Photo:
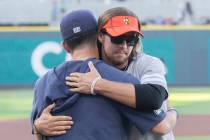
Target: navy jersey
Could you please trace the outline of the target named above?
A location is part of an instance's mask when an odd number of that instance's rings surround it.
[[[68,130],[66,134],[61,136],[48,137],[44,137],[44,139],[69,140],[73,139],[86,140],[105,140],[109,139],[118,140],[122,140],[127,139],[127,134],[125,119],[132,124],[137,127],[139,131],[143,134],[154,126],[163,119],[164,115],[162,112],[158,114],[154,112],[141,112],[131,108],[119,103],[114,102],[107,98],[99,95],[94,96],[90,95],[85,95],[71,92],[65,84],[65,77],[73,72],[89,72],[88,62],[92,60],[95,66],[103,78],[114,81],[129,83],[135,84],[140,82],[137,79],[126,73],[116,69],[110,66],[99,60],[95,59],[89,59],[85,61],[72,61],[66,62],[62,64],[50,71],[41,78],[37,82],[35,86],[35,91],[33,108],[32,113],[32,124],[35,119],[39,117],[43,109],[48,105],[54,102],[56,103],[56,107],[53,109],[52,114],[55,115],[68,115],[73,117],[74,124],[70,130]]]

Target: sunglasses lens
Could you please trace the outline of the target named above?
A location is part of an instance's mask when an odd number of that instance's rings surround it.
[[[113,37],[109,36],[111,37],[111,42],[115,44],[122,44],[124,40],[124,38],[120,36],[118,37]]]
[[[137,43],[139,39],[139,37],[135,36],[129,36],[127,37],[126,38],[126,42],[128,46],[135,46]]]
[[[111,42],[115,44],[122,44],[124,40],[125,41],[126,41],[127,46],[134,46],[138,43],[139,39],[139,35],[135,34],[123,35],[115,37],[114,37],[110,35],[106,32],[103,33],[106,34],[111,38]]]

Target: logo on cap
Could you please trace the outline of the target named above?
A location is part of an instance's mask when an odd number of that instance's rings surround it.
[[[124,20],[124,24],[127,25],[130,23],[129,19],[126,17]]]
[[[80,27],[76,27],[74,28],[73,29],[73,33],[76,33],[81,32],[81,28]]]

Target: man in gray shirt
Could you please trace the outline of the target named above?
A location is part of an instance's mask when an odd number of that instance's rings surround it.
[[[162,94],[161,88],[167,91],[167,85],[165,77],[166,71],[164,64],[159,60],[161,59],[146,54],[142,51],[138,52],[136,56],[132,57],[132,59],[128,58],[120,61],[120,54],[117,58],[116,48],[120,48],[120,46],[115,45],[112,41],[117,32],[112,32],[117,25],[120,31],[119,23],[115,24],[115,20],[117,23],[120,19],[114,19],[115,13],[123,13],[129,9],[122,8],[114,8],[106,11],[100,16],[98,25],[99,27],[99,32],[102,32],[101,37],[99,33],[99,40],[101,43],[102,56],[103,60],[109,64],[118,68],[118,69],[125,70],[133,75],[141,81],[140,86],[135,86],[135,90],[139,89],[139,93],[147,95],[151,93],[155,89],[159,88],[159,90],[154,92],[152,95],[146,98],[151,98],[155,97],[154,94]],[[122,92],[127,92],[128,87],[124,85],[119,85],[119,88],[115,87],[113,82],[109,82],[112,84],[103,85],[103,80],[97,82],[95,86],[97,93],[102,93],[102,95],[127,105],[134,108],[139,109],[145,109],[146,107],[143,108],[139,98],[138,97],[139,94],[131,94],[132,92],[128,95]],[[141,135],[138,130],[133,127],[131,133],[131,139],[152,140],[173,140],[174,138],[172,131],[165,135],[159,135],[149,132],[145,135]],[[80,85],[77,89],[80,89],[77,91],[84,93],[88,93],[88,90],[83,87],[83,89],[81,89],[83,85],[82,82],[87,85],[91,85],[91,83],[87,84],[87,82],[93,81],[94,78],[84,78],[84,75],[77,75],[77,77],[84,80],[87,79],[87,81],[79,81]],[[160,109],[155,111],[163,110],[167,113],[167,100],[165,100],[162,105]],[[108,15],[112,15],[111,23],[111,27],[110,29],[109,21],[105,23],[100,21],[105,21]],[[142,43],[137,43],[136,46],[139,50],[143,50]],[[131,95],[136,95],[136,103],[135,100],[133,105],[131,100],[133,96]],[[110,43],[106,39],[107,34],[112,37]],[[79,82],[75,79],[69,81],[73,82]],[[125,48],[121,48],[122,50],[126,50]],[[126,98],[120,98],[124,96]],[[129,57],[131,58],[132,53]],[[141,39],[138,41],[141,42]],[[104,56],[106,57],[104,60]],[[140,105],[137,104],[140,103]],[[71,80],[71,75],[70,78]]]

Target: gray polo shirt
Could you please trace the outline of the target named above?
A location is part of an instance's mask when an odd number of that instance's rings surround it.
[[[148,84],[148,83],[160,85],[164,87],[167,91],[167,85],[165,77],[166,72],[166,68],[163,63],[160,59],[146,54],[144,53],[139,53],[136,59],[132,61],[128,68],[127,72],[130,73],[140,80],[141,84]],[[133,127],[131,133],[131,135],[130,140],[174,140],[174,136],[172,131],[167,134],[162,136],[148,132],[144,135],[141,135],[136,128]],[[164,101],[162,106],[161,109],[163,109],[165,112],[167,109],[167,101],[168,100]]]

